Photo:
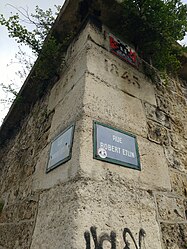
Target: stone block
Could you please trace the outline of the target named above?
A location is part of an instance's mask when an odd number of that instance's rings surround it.
[[[184,152],[187,150],[187,141],[183,138],[183,134],[181,134],[181,133],[178,129],[174,129],[176,130],[170,132],[171,145],[174,149],[179,151]]]
[[[150,188],[166,189],[170,190],[171,188],[170,182],[169,171],[167,163],[162,146],[153,143],[143,138],[139,137],[138,138],[138,143],[140,154],[140,158],[142,167],[142,171],[140,175],[140,180],[141,182],[150,186]]]
[[[3,210],[0,214],[0,223],[14,223],[16,222],[29,220],[34,219],[35,216],[37,211],[37,203],[38,203],[36,199],[31,198],[24,201],[20,202],[7,206],[5,206]]]
[[[30,245],[32,236],[34,222],[23,222],[19,224],[6,224],[0,225],[0,246],[1,246],[7,249],[30,249]]]
[[[173,224],[161,223],[162,238],[163,240],[164,248],[167,249],[186,249],[187,247],[187,224]]]
[[[187,199],[185,199],[184,202],[185,213],[186,221],[187,219]]]
[[[93,181],[83,175],[75,180],[64,185],[60,185],[48,191],[41,194],[37,220],[31,247],[31,249],[39,248],[46,249],[60,249],[58,248],[70,249],[74,248],[79,249],[86,248],[86,241],[83,234],[92,226],[96,226],[98,236],[102,233],[106,232],[110,234],[111,230],[116,233],[116,240],[117,248],[122,248],[126,245],[123,240],[123,232],[124,228],[128,228],[132,233],[138,246],[139,241],[138,234],[141,228],[145,229],[146,235],[144,243],[151,249],[162,249],[161,244],[158,225],[155,219],[156,212],[154,198],[146,191],[141,191],[132,187],[130,189],[125,186],[125,180],[120,180],[114,175],[108,175],[108,179]],[[128,241],[134,246],[132,239],[127,235]],[[91,238],[91,245],[93,245],[92,235]]]
[[[81,146],[80,155],[80,166],[83,171],[91,177],[95,179],[97,178],[101,179],[106,177],[107,170],[117,174],[122,177],[128,182],[138,183],[142,188],[155,189],[164,189],[171,190],[168,168],[165,156],[164,155],[163,148],[159,145],[151,142],[143,138],[138,136],[137,140],[140,153],[140,161],[142,169],[141,171],[131,169],[121,166],[93,159],[93,141],[92,137],[93,129],[92,131],[93,121],[91,118],[84,118],[81,129],[81,138],[80,142]],[[111,123],[106,123],[109,125],[122,130],[127,131],[123,129],[119,126],[115,126],[115,124]],[[105,123],[102,119],[99,121]]]
[[[56,185],[61,183],[66,182],[72,179],[76,176],[78,171],[80,167],[79,159],[80,151],[80,129],[82,121],[80,120],[75,123],[74,137],[73,141],[72,152],[72,156],[70,160],[60,165],[56,168],[46,173],[46,170],[48,162],[50,150],[51,142],[48,145],[40,154],[38,160],[35,171],[33,175],[32,188],[35,191],[46,189],[48,189]],[[64,127],[59,134],[65,129],[68,127]]]
[[[147,122],[148,126],[148,138],[149,140],[162,145],[168,145],[169,143],[168,131],[162,126],[161,126],[155,122],[149,121]]]
[[[116,57],[116,56],[93,43],[91,43],[91,47],[87,55],[87,62],[88,72],[93,75],[93,77],[100,79],[100,81],[103,81],[110,86],[115,89],[116,88],[133,96],[148,102],[156,106],[156,101],[155,97],[154,86],[148,81],[144,75],[130,65]]]
[[[185,221],[185,213],[183,199],[177,198],[170,196],[161,195],[157,195],[156,197],[158,209],[159,218],[164,221],[175,222]]]
[[[186,102],[184,98],[180,95],[176,94],[173,94],[172,99],[171,106],[172,104],[172,113],[171,111],[170,115],[175,125],[179,127],[180,128],[182,122],[186,119],[186,115],[185,114],[187,110],[186,106]]]
[[[145,110],[147,118],[151,120],[155,121],[168,128],[170,128],[171,124],[170,126],[170,119],[168,115],[154,106],[149,104],[150,103],[144,103]]]
[[[79,225],[76,233],[75,234],[75,241],[79,241],[77,248],[86,248],[87,242],[82,235],[90,235],[90,239],[92,247],[90,248],[94,248],[93,244],[94,237],[91,235],[90,228],[96,227],[97,239],[101,241],[101,236],[106,239],[108,235],[113,234],[116,239],[116,248],[124,248],[128,244],[124,242],[123,233],[126,228],[131,232],[135,242],[132,239],[129,235],[125,236],[132,248],[138,248],[139,244],[139,233],[142,228],[145,232],[146,236],[142,238],[142,245],[146,245],[147,248],[157,249],[161,249],[160,237],[159,232],[158,224],[154,218],[156,214],[153,197],[146,191],[141,191],[131,186],[131,188],[126,187],[125,180],[120,180],[118,176],[114,174],[108,174],[107,179],[93,181],[87,180],[87,182],[82,182],[78,191],[79,203],[78,216],[76,217],[76,221]],[[106,240],[102,244],[111,248],[111,243]]]
[[[50,93],[48,105],[48,110],[50,111],[56,108],[60,101],[61,103],[65,97],[75,88],[76,84],[79,84],[82,78],[84,78],[84,75],[87,67],[86,66],[86,48],[78,54],[76,58],[67,65],[66,64],[66,69],[62,74],[60,80],[55,84]]]
[[[68,62],[68,64],[75,60],[76,57],[77,59],[77,54],[81,51],[86,47],[87,47],[87,43],[88,41],[92,41],[98,45],[101,46],[105,46],[105,41],[103,33],[99,30],[93,25],[91,23],[87,23],[85,27],[75,38],[70,45],[67,51],[65,61],[66,59],[66,65]]]
[[[174,149],[173,147],[169,146],[165,147],[164,146],[165,155],[168,162],[169,167],[170,167],[174,169],[178,170],[184,173],[187,173],[187,155],[183,152],[175,150]]]
[[[86,78],[86,82],[83,105],[84,103],[84,112],[88,115],[92,117],[97,120],[105,120],[105,122],[114,124],[121,129],[127,130],[132,132],[138,134],[145,136],[147,135],[147,128],[146,119],[142,104],[140,100],[126,94],[118,89],[114,89],[109,85],[107,85],[103,82],[99,80],[95,80],[94,76],[87,74]]]
[[[40,195],[40,199],[37,218],[34,232],[32,242],[30,249],[39,249],[37,248],[46,249],[60,249],[58,248],[67,249],[80,248],[78,240],[76,246],[73,245],[73,241],[77,232],[77,227],[82,225],[80,224],[75,224],[75,218],[78,214],[78,208],[79,204],[77,198],[77,191],[78,187],[75,180],[73,180],[68,183],[61,185],[60,184],[54,188],[44,192]]]
[[[166,95],[168,94],[166,93],[163,95],[156,95],[156,100],[158,108],[162,111],[168,114],[170,114],[172,111],[172,99],[171,101],[170,96]]]
[[[183,196],[187,197],[187,176],[186,174],[182,174],[178,172],[172,171],[171,169],[170,174],[171,184],[172,188],[172,192],[173,192],[179,195],[179,196]]]
[[[54,114],[51,126],[50,133],[48,139],[49,142],[65,128],[71,124],[72,123],[79,119],[82,114],[83,110],[83,100],[85,88],[85,81],[84,77],[79,80],[79,81],[64,98],[61,102],[59,102],[55,109],[55,114]]]

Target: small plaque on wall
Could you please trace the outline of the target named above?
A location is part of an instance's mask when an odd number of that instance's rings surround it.
[[[138,68],[140,63],[140,59],[139,59],[138,55],[135,50],[122,41],[111,34],[109,36],[110,50],[111,52],[123,60],[129,63],[135,67]]]
[[[48,163],[47,167],[46,172],[48,172],[55,168],[71,159],[72,149],[73,140],[74,130],[74,125],[73,125],[69,127],[61,133],[52,141],[50,151]]]
[[[94,158],[100,160],[120,165],[134,169],[139,170],[141,170],[140,163],[140,158],[138,148],[137,141],[135,136],[126,132],[118,130],[109,126],[96,122],[94,122]]]

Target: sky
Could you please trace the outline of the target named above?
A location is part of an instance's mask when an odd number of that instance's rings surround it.
[[[7,85],[13,82],[15,86],[17,91],[18,91],[21,86],[23,82],[20,77],[16,75],[16,72],[21,69],[21,66],[16,62],[15,55],[19,50],[18,45],[13,38],[8,38],[8,33],[4,27],[0,26],[0,83]],[[27,9],[30,13],[34,12],[35,6],[37,5],[44,10],[49,8],[53,8],[54,5],[63,5],[64,0],[52,0],[54,1],[48,0],[49,1],[43,0],[1,0],[0,7],[0,14],[2,13],[5,17],[9,17],[11,14],[11,12],[15,13],[15,9],[11,6],[15,6],[17,8],[22,8]],[[12,96],[4,92],[0,86],[0,126],[3,120],[3,119],[7,113],[10,106],[7,102]],[[31,49],[23,46],[22,49],[29,54]],[[182,43],[183,44],[187,44],[187,36]],[[187,0],[182,0],[182,2],[187,4]],[[2,99],[6,101],[5,103],[2,103]]]
[[[20,70],[21,66],[17,62],[15,58],[15,54],[19,51],[18,45],[13,38],[9,38],[5,27],[0,25],[0,83],[7,85],[13,82],[16,87],[17,92],[21,86],[23,82],[20,77],[16,75],[16,72]],[[8,18],[11,14],[11,12],[15,13],[17,11],[11,6],[15,6],[17,8],[22,8],[27,9],[30,13],[34,12],[35,6],[37,5],[41,8],[45,10],[49,8],[53,8],[54,5],[63,5],[64,0],[26,0],[1,0],[0,5],[0,14],[2,14]],[[0,86],[0,126],[3,120],[3,119],[7,113],[10,106],[7,102],[12,96],[4,92]],[[31,54],[30,49],[25,46],[22,46],[22,49],[29,54]],[[6,102],[2,104],[2,100],[5,100]]]

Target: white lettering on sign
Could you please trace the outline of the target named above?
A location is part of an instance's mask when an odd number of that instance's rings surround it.
[[[122,145],[122,138],[115,135],[113,135],[113,141],[118,142],[116,143],[121,143]]]
[[[132,158],[136,158],[135,157],[134,153],[124,149],[122,149],[123,156],[124,155]]]
[[[132,158],[135,158],[134,152],[129,151],[125,149],[121,149],[120,147],[114,146],[106,143],[100,142],[100,148],[102,148],[107,151],[110,151],[114,153],[121,154],[122,151],[122,155],[125,156]]]

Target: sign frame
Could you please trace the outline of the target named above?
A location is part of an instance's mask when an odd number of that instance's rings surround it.
[[[50,172],[51,171],[56,168],[62,164],[63,164],[70,160],[72,156],[72,152],[74,137],[75,125],[74,123],[70,125],[56,136],[54,139],[52,139],[49,152],[48,153],[48,159],[46,169],[46,173]],[[69,155],[52,166],[50,167],[48,167],[50,159],[50,156],[52,145],[57,139],[70,129],[71,127],[72,129],[71,135],[70,146]]]
[[[141,171],[141,167],[140,158],[139,150],[137,141],[137,137],[134,135],[128,132],[124,131],[121,130],[106,124],[101,123],[97,121],[93,121],[93,158],[98,160],[110,163],[124,167],[136,170]],[[136,165],[125,162],[111,158],[102,158],[98,155],[97,148],[97,125],[99,125],[110,129],[121,133],[134,138],[135,142],[135,148],[137,157],[137,161],[138,165]]]
[[[137,52],[131,47],[126,43],[121,40],[111,33],[109,33],[109,44],[110,52],[115,55],[122,60],[126,62],[132,66],[137,69],[139,69],[140,63],[140,57],[139,57]]]

